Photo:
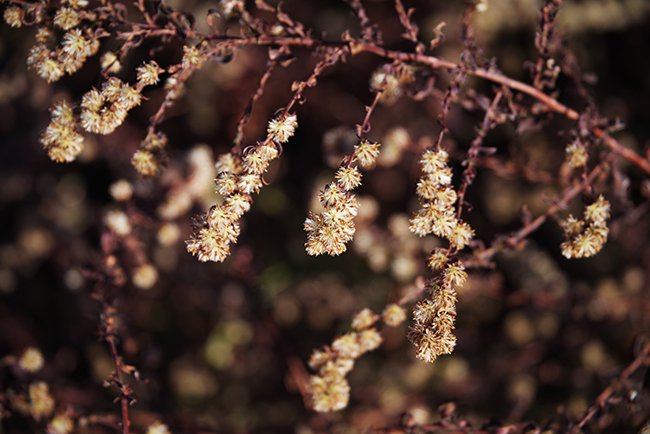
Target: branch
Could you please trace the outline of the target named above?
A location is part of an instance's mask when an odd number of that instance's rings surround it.
[[[609,400],[615,392],[614,383],[625,383],[629,378],[633,374],[642,366],[650,364],[650,342],[647,342],[634,360],[624,369],[618,377],[614,380],[599,394],[594,403],[587,411],[578,423],[570,431],[571,434],[579,434],[586,423],[592,419],[598,411],[605,408],[608,404]]]
[[[216,37],[207,39],[219,39],[229,45],[236,46],[259,45],[298,46],[309,48],[324,46],[347,47],[353,55],[365,52],[396,61],[416,63],[428,66],[433,69],[442,69],[451,70],[460,68],[459,64],[433,56],[424,54],[404,52],[386,49],[375,44],[356,40],[348,42],[344,41],[324,41],[312,38],[274,37],[263,36],[259,37],[240,38],[234,37]],[[546,94],[533,86],[508,77],[496,71],[483,68],[465,70],[466,74],[494,82],[527,95],[542,103],[548,110],[558,113],[573,121],[577,121],[580,117],[579,112],[567,106],[551,96]],[[595,136],[601,139],[606,146],[615,154],[623,158],[643,170],[646,174],[650,174],[650,161],[630,149],[625,147],[601,128],[595,127],[591,130]]]

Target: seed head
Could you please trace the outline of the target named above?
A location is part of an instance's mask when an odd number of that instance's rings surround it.
[[[369,308],[364,308],[355,315],[352,322],[352,328],[359,331],[372,327],[375,323],[377,318],[375,314]]]
[[[55,402],[49,391],[49,386],[44,382],[37,382],[31,384],[28,391],[30,402],[30,412],[33,418],[37,420],[40,420],[51,415],[54,409]]]
[[[12,27],[16,28],[20,28],[23,24],[24,14],[25,14],[23,9],[19,7],[15,6],[10,6],[5,9],[3,17],[6,23]]]
[[[361,166],[365,168],[369,168],[373,167],[379,155],[379,148],[381,144],[364,139],[359,144],[355,146],[355,157]]]
[[[398,326],[406,320],[406,313],[404,309],[400,306],[396,304],[388,304],[382,313],[382,319],[385,324],[389,326],[394,327]]]
[[[46,430],[47,434],[67,434],[71,433],[74,429],[74,423],[73,419],[69,416],[65,414],[58,414],[53,418],[47,426]]]
[[[156,62],[152,61],[151,62],[145,63],[141,66],[137,68],[137,79],[139,83],[143,86],[154,85],[159,82],[159,75],[162,71]]]
[[[69,7],[61,7],[56,13],[53,21],[55,26],[67,31],[77,26],[80,22],[80,18],[78,13],[73,9]]]
[[[279,143],[285,143],[294,135],[297,125],[297,119],[296,115],[285,115],[270,121],[267,130],[270,138]]]
[[[336,174],[336,178],[338,183],[344,190],[349,191],[354,189],[358,187],[361,183],[362,173],[355,167],[340,167]]]
[[[39,349],[33,348],[27,348],[20,357],[18,361],[18,365],[21,370],[25,372],[32,373],[37,372],[41,370],[44,364],[44,359],[42,354]]]
[[[151,177],[155,176],[160,172],[161,166],[153,152],[145,149],[138,149],[133,155],[131,159],[131,163],[135,170],[141,175],[145,177]]]

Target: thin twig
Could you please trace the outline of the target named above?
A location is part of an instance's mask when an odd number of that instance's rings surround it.
[[[650,364],[650,342],[647,342],[636,357],[621,373],[617,378],[613,381],[599,394],[594,403],[589,408],[580,420],[571,430],[571,434],[576,434],[580,433],[582,428],[594,417],[599,410],[603,409],[607,406],[610,399],[615,394],[615,384],[623,384],[642,366]]]

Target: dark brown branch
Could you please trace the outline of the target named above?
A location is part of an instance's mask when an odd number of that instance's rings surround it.
[[[260,79],[256,90],[249,100],[244,113],[239,120],[237,127],[237,130],[234,142],[235,144],[233,151],[235,153],[239,153],[244,140],[244,129],[250,118],[253,108],[255,104],[263,94],[267,84],[278,63],[278,59],[277,56],[268,60],[265,72]]]
[[[634,360],[622,371],[620,375],[601,392],[596,399],[593,405],[591,405],[579,422],[571,429],[571,434],[577,434],[581,432],[583,427],[595,416],[598,411],[605,408],[615,393],[615,384],[624,384],[640,367],[650,365],[650,342],[647,342]]]
[[[460,218],[464,208],[465,202],[465,197],[467,190],[474,180],[476,175],[476,163],[485,138],[488,132],[495,126],[494,119],[495,113],[503,94],[499,91],[497,92],[490,105],[486,111],[482,122],[478,129],[475,137],[470,145],[467,155],[467,159],[463,162],[466,166],[462,176],[462,182],[458,194],[457,218]]]

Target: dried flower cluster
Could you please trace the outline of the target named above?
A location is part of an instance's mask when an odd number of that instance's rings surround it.
[[[118,77],[112,77],[103,83],[101,90],[92,89],[85,94],[81,101],[81,111],[78,124],[86,131],[97,134],[110,134],[124,122],[129,111],[141,103],[141,92],[144,87],[157,82],[159,69],[154,62],[143,65],[139,70],[137,86],[131,86],[123,82]],[[83,149],[83,137],[77,131],[77,121],[73,109],[67,102],[63,101],[55,104],[52,110],[52,120],[43,134],[41,140],[51,159],[58,162],[73,162]],[[135,166],[142,169],[145,164],[141,163]],[[151,143],[154,139],[149,139],[147,143]]]
[[[156,209],[158,221],[157,241],[162,246],[173,246],[183,232],[174,220],[191,210],[213,179],[222,200],[198,218],[185,249],[201,261],[224,262],[240,234],[241,217],[251,209],[253,198],[265,184],[264,175],[297,129],[296,107],[303,102],[303,89],[316,86],[321,70],[361,53],[377,55],[383,62],[370,76],[370,88],[376,99],[366,109],[366,118],[357,128],[354,151],[342,160],[332,181],[317,193],[321,209],[310,212],[303,225],[308,237],[304,248],[310,256],[343,254],[356,234],[357,250],[368,257],[375,272],[393,255],[392,274],[400,282],[412,281],[422,271],[415,259],[432,245],[416,240],[432,234],[449,242],[429,253],[427,265],[435,275],[423,286],[418,279],[415,292],[386,307],[380,315],[365,308],[354,317],[351,330],[311,356],[310,398],[316,412],[330,412],[345,408],[351,396],[347,376],[360,356],[381,346],[380,324],[397,327],[407,319],[403,304],[426,296],[415,305],[408,335],[418,358],[428,363],[453,351],[457,340],[454,333],[458,292],[468,278],[465,267],[488,264],[498,251],[523,244],[527,236],[597,182],[598,172],[611,163],[607,158],[587,170],[600,154],[596,144],[607,147],[612,159],[621,157],[650,174],[650,160],[619,144],[611,135],[617,129],[587,110],[581,114],[556,99],[555,83],[562,73],[577,83],[585,82],[571,66],[571,55],[560,68],[551,49],[552,23],[562,1],[545,0],[536,45],[540,56],[533,68],[531,84],[513,80],[483,58],[472,33],[471,14],[487,10],[488,1],[473,2],[461,23],[462,51],[458,63],[431,55],[443,38],[442,23],[434,29],[435,37],[426,46],[412,17],[413,11],[397,0],[394,8],[411,50],[400,51],[385,44],[378,26],[372,25],[360,0],[349,2],[359,20],[361,35],[346,30],[340,40],[321,38],[277,7],[263,1],[222,0],[207,14],[207,30],[195,28],[193,18],[159,2],[136,1],[131,9],[109,0],[91,4],[86,0],[64,0],[29,3],[22,0],[5,0],[3,18],[10,26],[37,25],[36,44],[31,49],[26,63],[49,84],[78,71],[110,41],[123,43],[120,49],[102,54],[100,84],[86,92],[77,106],[62,100],[51,108],[51,121],[40,140],[52,161],[72,162],[83,152],[84,138],[80,131],[102,135],[112,134],[144,99],[143,88],[157,85],[165,73],[162,102],[151,118],[146,134],[129,162],[143,178],[159,175],[167,163],[167,136],[157,130],[169,107],[184,94],[187,79],[210,59],[229,61],[240,47],[253,46],[268,48],[267,67],[237,126],[236,146],[217,160],[215,177],[211,150],[206,147],[190,152],[189,179],[160,181],[169,191]],[[531,128],[554,113],[579,124],[564,137],[580,137],[565,147],[565,166],[581,170],[582,180],[565,189],[557,205],[526,223],[522,229],[487,246],[474,240],[474,228],[461,219],[467,190],[481,167],[508,174],[521,172],[533,179],[543,179],[534,168],[511,160],[483,144],[487,134],[499,124],[516,123],[518,132]],[[166,270],[148,258],[139,235],[135,186],[124,180],[111,185],[111,196],[129,211],[113,208],[104,213],[103,268],[99,274],[114,286],[122,286],[129,275],[134,286],[143,290],[153,288]],[[377,202],[354,195],[363,182],[362,169],[398,163],[403,153],[417,152],[427,146],[420,159],[422,174],[417,184],[418,211],[409,219],[402,214],[388,220],[390,235],[402,247],[393,250],[382,230],[362,228],[379,214]],[[421,101],[441,95],[440,134],[434,148],[424,127],[419,143],[403,130],[404,146],[391,145],[387,139],[380,159],[380,144],[363,137],[370,129],[369,119],[379,102],[390,106],[403,97]],[[293,99],[268,125],[266,139],[242,150],[244,127],[275,68],[286,67],[297,58],[296,47],[320,57],[307,80],[292,83]],[[40,350],[30,348],[10,363],[15,372],[27,379],[10,407],[44,425],[48,434],[69,434],[78,422],[65,412],[57,413],[57,404],[47,383],[35,377],[45,364]],[[585,209],[582,220],[569,216],[562,224],[566,238],[560,249],[566,258],[587,258],[599,252],[607,241],[610,204],[601,196]],[[461,157],[465,168],[459,189],[454,187],[448,153],[441,148],[452,103],[469,110],[485,110],[485,118],[467,152]],[[129,433],[128,407],[134,395],[124,378],[136,372],[118,353],[116,331],[117,305],[102,287],[94,296],[102,302],[102,334],[110,350],[115,369],[107,383],[117,388],[122,409],[121,428]],[[162,68],[150,60],[134,69],[137,83],[130,84],[117,77],[130,51],[158,37],[146,59],[167,47],[182,47],[183,55],[177,64]],[[495,86],[493,103],[481,90],[462,91],[467,78],[486,80]],[[147,434],[170,434],[167,426],[157,421],[146,428]],[[128,259],[129,269],[118,264],[118,245]],[[462,249],[471,246],[472,256],[459,258]],[[6,402],[0,395],[0,418]]]
[[[215,181],[218,193],[225,197],[222,204],[213,206],[206,214],[200,217],[195,226],[193,234],[187,242],[187,250],[203,262],[208,261],[222,262],[230,254],[230,244],[236,242],[240,231],[238,220],[250,209],[252,201],[252,194],[258,193],[263,185],[263,174],[267,171],[271,161],[277,158],[282,145],[288,141],[293,135],[297,126],[297,116],[287,114],[270,121],[268,127],[268,135],[265,141],[260,145],[247,149],[243,157],[230,153],[222,155],[217,162],[217,177]]]
[[[44,362],[44,358],[42,354],[39,349],[33,348],[27,348],[18,360],[18,367],[23,371],[29,373],[35,373],[39,371],[43,368]]]
[[[35,23],[39,26],[36,37],[37,43],[31,49],[27,62],[37,73],[41,77],[49,82],[56,82],[65,74],[73,74],[83,66],[87,59],[97,53],[101,44],[88,23],[82,23],[83,20],[93,16],[84,10],[89,3],[85,0],[65,0],[56,11],[53,20],[45,20],[42,5],[35,4],[31,5],[25,4],[23,9],[19,6],[12,6],[5,10],[5,19],[11,26],[18,27],[24,23],[26,15],[33,15]],[[63,31],[62,37],[56,37]]]
[[[465,222],[460,221],[454,205],[457,200],[457,194],[452,185],[452,171],[448,164],[448,154],[443,150],[425,150],[420,161],[423,174],[417,185],[417,194],[420,199],[420,209],[411,220],[411,231],[421,237],[432,233],[449,241],[451,248],[447,251],[437,249],[429,256],[428,265],[434,272],[443,270],[438,285],[434,281],[428,286],[429,297],[418,303],[413,311],[414,321],[409,332],[409,338],[417,348],[417,357],[427,362],[433,362],[440,354],[448,354],[452,352],[456,342],[456,338],[453,333],[457,299],[456,288],[463,285],[467,276],[461,261],[449,265],[450,249],[461,250],[470,242],[474,235],[473,229]]]
[[[82,98],[80,120],[82,126],[85,130],[93,133],[106,135],[111,133],[124,122],[129,110],[140,104],[141,100],[141,95],[136,89],[122,82],[119,78],[112,77],[102,85],[101,91],[94,89],[87,92]]]
[[[7,358],[21,375],[21,379],[26,380],[26,392],[18,392],[10,394],[6,404],[16,412],[30,417],[38,423],[46,423],[45,430],[48,434],[69,434],[73,432],[75,423],[74,419],[66,411],[56,412],[57,404],[48,384],[44,381],[35,379],[43,368],[45,363],[44,357],[39,349],[31,347],[24,350],[20,357],[11,356]]]
[[[601,194],[596,201],[586,207],[583,215],[583,219],[577,219],[571,215],[562,223],[565,235],[565,240],[561,246],[562,254],[567,258],[586,258],[596,255],[602,248],[607,240],[609,230],[607,225],[607,221],[610,216],[610,204]]]
[[[588,159],[588,153],[585,145],[579,142],[580,141],[576,141],[566,146],[565,150],[566,154],[566,161],[571,168],[580,168],[584,167],[587,163]]]
[[[420,208],[415,216],[411,220],[411,231],[421,237],[432,233],[439,237],[446,238],[455,250],[461,250],[470,242],[474,235],[473,229],[465,222],[461,221],[457,218],[454,206],[457,199],[457,193],[451,185],[452,177],[452,171],[447,162],[448,158],[447,152],[443,150],[427,150],[423,154],[420,162],[423,174],[417,185],[417,194],[420,199]]]
[[[131,163],[134,169],[141,175],[145,177],[149,177],[157,175],[160,171],[165,158],[165,150],[167,143],[167,136],[161,132],[149,132],[145,138],[141,143],[139,148],[134,154],[131,159]]]
[[[36,420],[40,420],[49,416],[53,413],[55,405],[54,399],[51,394],[47,383],[41,381],[30,384],[28,392],[30,403],[30,410],[32,417]]]
[[[439,279],[437,285],[434,281],[428,285],[429,296],[415,305],[413,313],[413,323],[411,324],[408,337],[417,349],[417,357],[426,362],[433,362],[438,356],[452,353],[456,343],[456,337],[453,333],[456,314],[457,293],[456,288],[463,286],[468,276],[461,263],[458,262],[447,266]]]
[[[75,423],[73,419],[68,414],[62,413],[55,416],[49,423],[46,430],[47,434],[68,434],[73,432],[75,427]]]
[[[377,348],[382,344],[382,338],[376,326],[380,318],[377,314],[366,308],[356,314],[352,322],[352,331],[336,338],[331,345],[319,350],[314,351],[309,361],[309,366],[318,373],[310,377],[309,388],[313,409],[319,412],[330,412],[340,410],[346,407],[349,401],[350,389],[346,376],[354,367],[355,360],[364,354]],[[406,316],[403,309],[394,303],[385,308],[382,317],[384,323],[390,326],[397,326],[403,322]]]
[[[41,141],[49,156],[53,160],[57,162],[71,162],[80,154],[83,149],[83,137],[76,130],[76,126],[74,114],[72,109],[67,102],[63,101],[54,105],[51,111],[52,120],[41,137]]]
[[[338,255],[346,251],[346,244],[353,239],[355,231],[354,219],[358,213],[359,203],[352,191],[361,185],[362,175],[359,166],[366,168],[373,167],[379,155],[380,144],[364,139],[356,145],[352,154],[346,158],[336,173],[336,180],[328,185],[319,192],[319,200],[324,209],[321,213],[310,212],[304,224],[304,229],[307,233],[307,240],[305,247],[308,254],[314,256],[325,254]]]

